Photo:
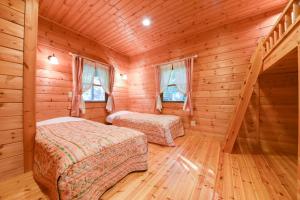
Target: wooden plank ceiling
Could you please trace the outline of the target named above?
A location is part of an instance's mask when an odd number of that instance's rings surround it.
[[[126,55],[131,56],[139,54],[149,50],[186,37],[215,28],[219,26],[250,17],[276,9],[282,9],[287,2],[287,0],[222,0],[50,0],[40,0],[40,15],[51,20],[95,41],[111,48]],[[143,27],[141,22],[144,17],[151,17],[153,24],[149,27]]]

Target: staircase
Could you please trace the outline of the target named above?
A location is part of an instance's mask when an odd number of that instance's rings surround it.
[[[297,48],[300,43],[300,0],[290,0],[279,18],[273,28],[267,36],[264,41],[260,41],[255,52],[252,57],[250,63],[250,70],[244,83],[238,100],[236,108],[227,130],[226,139],[223,149],[224,152],[231,153],[233,147],[236,140],[248,106],[254,89],[254,86],[257,80],[260,73],[267,70],[282,58],[294,49]]]
[[[235,142],[236,140],[246,112],[253,92],[255,84],[262,69],[263,63],[263,57],[264,53],[263,40],[260,40],[255,52],[251,58],[250,63],[250,69],[244,82],[239,96],[237,104],[228,128],[226,134],[226,140],[223,149],[223,151],[227,153],[231,153]]]

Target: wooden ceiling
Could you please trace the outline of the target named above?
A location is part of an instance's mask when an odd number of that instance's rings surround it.
[[[66,27],[73,30],[78,33],[126,55],[131,56],[145,52],[149,50],[186,37],[215,28],[219,26],[260,14],[276,9],[282,9],[289,0],[50,0],[40,0],[40,15]],[[144,17],[150,17],[153,24],[149,27],[143,27],[141,22]]]

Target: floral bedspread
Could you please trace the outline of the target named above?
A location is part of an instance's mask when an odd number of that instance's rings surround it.
[[[90,200],[97,199],[108,189],[129,173],[135,171],[142,171],[147,169],[147,141],[146,137],[143,133],[133,130],[114,126],[110,126],[95,122],[84,120],[82,121],[66,122],[48,125],[38,126],[35,140],[34,159],[34,167],[33,171],[35,179],[52,199],[88,199]]]
[[[174,139],[177,137],[184,135],[184,130],[182,122],[180,117],[172,115],[160,115],[144,113],[131,113],[117,116],[113,119],[112,124],[118,126],[131,128],[142,132],[147,135],[148,142],[164,145],[171,146],[175,146]]]

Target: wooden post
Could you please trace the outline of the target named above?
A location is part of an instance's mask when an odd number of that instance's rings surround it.
[[[260,78],[259,76],[256,84],[256,108],[257,106],[256,115],[256,122],[257,120],[256,127],[256,134],[257,132],[255,139],[256,139],[256,143],[259,144],[260,144],[260,105],[261,107],[260,102]]]
[[[273,45],[273,40],[271,35],[269,38],[270,49],[272,49]]]
[[[298,200],[300,199],[300,130],[299,126],[300,122],[300,44],[298,47],[298,179],[297,177],[298,182],[297,193]]]
[[[273,35],[274,41],[274,45],[275,45],[278,39],[278,34],[276,33],[278,33],[276,29],[274,31],[274,37]]]
[[[284,25],[284,32],[286,32],[291,23],[291,15],[290,17],[287,13],[285,16]]]
[[[24,172],[32,170],[33,158],[33,153],[35,134],[36,130],[35,109],[35,84],[36,62],[37,41],[38,25],[38,0],[25,0],[25,17],[24,56],[24,92],[23,97],[24,105],[23,109],[24,113],[23,125],[24,131],[23,130],[24,152]]]
[[[266,53],[268,53],[270,49],[270,46],[269,41],[266,41]]]
[[[295,23],[299,15],[299,6],[297,2],[294,2],[293,4],[293,8],[292,21],[293,25]]]
[[[283,29],[281,21],[278,25],[278,38],[281,38],[283,33]]]

